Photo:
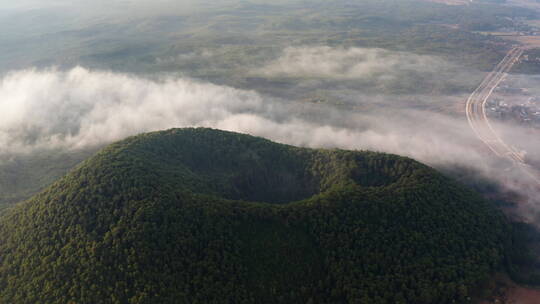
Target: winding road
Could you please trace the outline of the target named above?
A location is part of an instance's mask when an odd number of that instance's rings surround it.
[[[466,104],[466,113],[469,124],[476,135],[493,153],[502,158],[507,158],[519,167],[540,185],[540,179],[537,173],[525,161],[522,155],[512,147],[505,143],[495,131],[491,125],[486,114],[486,103],[493,92],[505,78],[512,67],[518,60],[523,53],[523,49],[519,47],[513,47],[507,54],[499,64],[489,73],[478,87],[469,97]]]
[[[492,127],[487,117],[485,107],[487,101],[495,89],[504,79],[508,72],[523,53],[521,48],[516,47],[510,50],[500,63],[496,66],[494,70],[488,74],[476,90],[469,97],[466,104],[466,113],[469,124],[479,139],[494,152],[497,156],[508,158],[514,162],[525,164],[523,157],[511,147],[504,143]]]

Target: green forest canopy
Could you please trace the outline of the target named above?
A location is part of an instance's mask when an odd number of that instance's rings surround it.
[[[493,272],[500,269],[510,246],[510,228],[502,214],[478,195],[432,169],[410,159],[381,153],[307,149],[278,144],[256,137],[209,129],[175,129],[135,136],[107,147],[41,193],[9,210],[0,220],[0,303],[421,303],[461,303],[471,296],[471,292]]]

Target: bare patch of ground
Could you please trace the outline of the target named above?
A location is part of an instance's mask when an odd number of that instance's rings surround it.
[[[517,42],[521,44],[526,48],[540,48],[540,36],[502,36],[501,38],[507,39],[508,40]]]
[[[503,39],[514,44],[520,44],[523,48],[528,49],[540,48],[540,35],[523,35],[517,32],[488,32],[482,31],[484,32],[475,32],[479,34],[495,36],[499,38]]]
[[[507,276],[500,274],[495,276],[493,281],[490,285],[494,293],[486,299],[478,303],[480,304],[540,304],[540,289],[536,289],[522,286],[519,286],[511,281]]]
[[[540,290],[528,288],[521,287],[517,287],[509,290],[507,297],[508,297],[506,304],[536,304],[540,303]]]

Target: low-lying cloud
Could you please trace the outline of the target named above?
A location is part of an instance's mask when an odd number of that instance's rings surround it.
[[[261,74],[271,76],[278,76],[318,78],[341,80],[349,80],[370,79],[377,82],[391,81],[406,74],[427,74],[451,72],[455,73],[464,69],[439,58],[432,56],[374,48],[360,48],[354,47],[350,48],[321,46],[316,47],[291,47],[284,49],[281,56],[257,71]],[[459,81],[461,77],[457,77],[449,81]],[[466,75],[465,71],[461,76]]]
[[[442,66],[441,60],[431,56],[426,56],[409,53],[395,52],[382,49],[370,48],[334,48],[326,46],[318,47],[290,47],[285,49],[280,57],[260,70],[261,73],[268,75],[280,75],[296,77],[314,77],[337,79],[378,78],[393,77],[397,71],[408,71],[429,72]]]
[[[90,70],[79,67],[67,71],[53,70],[24,70],[11,73],[0,80],[0,156],[34,152],[43,149],[83,149],[103,145],[138,133],[177,127],[205,126],[251,134],[290,144],[312,147],[316,147],[375,150],[409,156],[437,167],[459,166],[471,168],[485,176],[504,182],[495,173],[503,169],[497,159],[488,157],[482,152],[481,145],[470,130],[464,117],[455,117],[426,111],[404,110],[369,113],[341,110],[331,106],[294,103],[267,97],[254,92],[206,83],[185,78],[164,77],[160,79],[152,79],[119,73]],[[513,177],[513,184],[519,185],[521,181],[519,176]]]
[[[111,142],[136,133],[173,127],[200,125],[212,125],[235,114],[252,111],[263,107],[261,97],[253,92],[237,90],[232,88],[201,83],[187,79],[165,79],[154,81],[127,75],[108,72],[92,71],[80,67],[67,71],[48,70],[44,71],[29,70],[10,73],[0,82],[0,151],[5,152],[27,151],[35,148],[54,147],[79,148]]]
[[[349,89],[361,88],[365,92],[369,92],[430,94],[434,93],[451,94],[472,90],[471,85],[482,79],[482,73],[449,62],[439,57],[374,48],[311,46],[285,48],[277,58],[268,62],[260,68],[252,70],[253,74],[269,78],[285,78],[298,83],[299,86],[348,88]]]
[[[69,71],[49,70],[29,70],[14,72],[3,78],[0,83],[0,153],[14,153],[46,148],[61,148],[74,149],[100,145],[142,132],[176,127],[203,126],[220,128],[263,136],[282,142],[306,146],[370,149],[408,155],[423,160],[431,159],[435,162],[457,161],[456,154],[461,154],[458,142],[474,140],[465,131],[467,126],[441,114],[410,111],[383,114],[393,116],[391,121],[375,114],[349,113],[326,106],[299,105],[265,97],[255,92],[210,84],[184,78],[165,78],[154,80],[118,73],[88,70],[80,66]],[[439,132],[452,135],[446,139]]]

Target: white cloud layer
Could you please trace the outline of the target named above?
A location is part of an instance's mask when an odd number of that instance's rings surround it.
[[[11,73],[0,80],[0,154],[10,155],[53,148],[70,149],[86,148],[109,143],[137,133],[177,127],[205,126],[251,134],[290,144],[313,147],[335,147],[349,149],[367,149],[409,156],[435,166],[461,166],[470,168],[498,181],[518,188],[528,182],[519,176],[501,176],[500,162],[481,153],[481,144],[473,135],[463,117],[452,118],[446,115],[430,112],[409,110],[391,111],[377,114],[346,111],[320,105],[311,107],[263,97],[258,93],[181,78],[150,79],[119,73],[90,70],[80,67],[68,71],[50,70],[24,70]]]
[[[159,81],[152,81],[123,74],[92,71],[79,67],[66,72],[53,70],[44,71],[28,70],[11,73],[0,81],[0,151],[7,152],[24,151],[35,148],[52,147],[78,148],[110,142],[136,133],[173,127],[200,125],[212,125],[233,115],[262,107],[262,98],[255,93],[231,88],[200,83],[186,79],[166,79]]]
[[[255,92],[242,90],[181,78],[165,78],[157,81],[124,74],[89,70],[79,67],[68,71],[48,70],[26,70],[11,73],[0,81],[0,152],[11,153],[44,148],[81,148],[108,143],[141,132],[177,127],[200,126],[214,127],[264,136],[279,141],[297,145],[369,149],[409,155],[420,159],[438,162],[457,161],[456,154],[464,153],[468,148],[459,146],[458,141],[470,141],[466,131],[467,126],[448,117],[431,113],[427,115],[421,112],[407,111],[393,117],[391,121],[379,116],[348,113],[329,108],[322,108],[316,113],[300,112],[286,102],[265,98]],[[452,135],[449,139],[440,135],[439,131]],[[312,115],[325,116],[321,119],[309,119]],[[421,123],[416,119],[423,115]]]
[[[397,71],[405,71],[410,70],[422,72],[429,72],[443,65],[440,59],[429,56],[425,56],[406,53],[394,52],[382,49],[366,48],[334,48],[326,46],[318,47],[290,47],[285,49],[281,57],[260,70],[261,73],[269,75],[280,75],[298,77],[316,77],[338,79],[348,79],[386,77],[389,75],[395,75]]]
[[[380,81],[387,81],[411,73],[430,74],[435,72],[443,73],[451,69],[454,74],[464,67],[458,67],[437,57],[426,55],[420,55],[412,53],[392,51],[378,48],[351,48],[320,46],[306,46],[302,47],[287,47],[278,58],[257,71],[258,73],[268,76],[306,77],[342,80],[361,79],[374,79]],[[462,77],[471,72],[464,71]]]

